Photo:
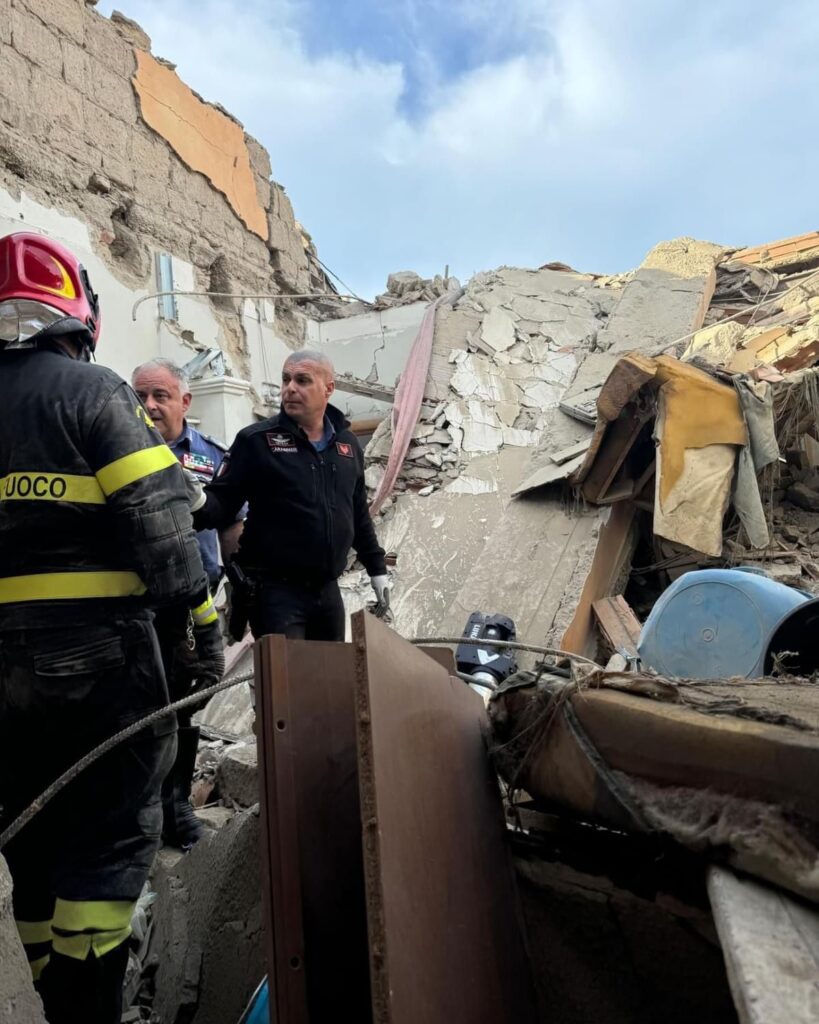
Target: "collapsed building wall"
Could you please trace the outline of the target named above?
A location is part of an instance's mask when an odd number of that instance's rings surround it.
[[[289,349],[302,343],[303,322],[290,303],[184,297],[143,303],[132,320],[132,307],[138,299],[162,290],[275,294],[326,292],[330,289],[285,192],[271,177],[270,157],[230,114],[198,97],[177,77],[172,65],[151,55],[148,35],[121,14],[106,20],[83,0],[0,0],[0,231],[25,230],[43,231],[75,250],[87,266],[101,298],[104,329],[98,357],[126,377],[136,363],[162,353],[185,364],[199,352],[221,348],[225,362],[223,378],[223,389],[210,385],[202,401],[204,426],[230,441],[237,428],[271,409],[281,363]]]

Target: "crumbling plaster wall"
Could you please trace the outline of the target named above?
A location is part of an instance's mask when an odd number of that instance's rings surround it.
[[[235,145],[244,145],[254,196],[244,193],[245,208],[255,204],[265,223],[248,215],[256,230],[247,227],[225,194],[206,175],[188,166],[169,142],[146,124],[134,83],[138,63],[160,67],[148,54],[151,42],[138,26],[118,14],[107,20],[83,0],[0,0],[0,230],[42,230],[75,249],[88,266],[102,303],[104,328],[98,358],[126,376],[138,362],[160,353],[186,362],[200,349],[217,345],[225,352],[231,376],[249,379],[253,389],[243,400],[243,422],[251,421],[254,407],[263,412],[267,378],[276,382],[284,352],[302,342],[303,320],[286,302],[275,306],[179,297],[177,322],[161,321],[155,300],[142,305],[133,324],[130,309],[138,298],[159,290],[154,261],[157,251],[171,254],[176,289],[270,293],[306,292],[320,287],[310,267],[302,230],[296,225],[291,204],[282,187],[271,181],[269,154],[225,112],[196,98],[165,63],[159,70],[179,83],[170,103],[187,94],[220,125],[231,125]],[[213,170],[213,178],[225,188],[224,179]]]
[[[305,341],[308,346],[325,352],[337,369],[369,383],[392,389],[397,385],[398,379],[403,370],[427,308],[427,302],[415,302],[389,309],[376,310],[332,320],[308,320]],[[349,392],[338,386],[333,401],[349,418],[386,417],[391,409],[391,401]]]

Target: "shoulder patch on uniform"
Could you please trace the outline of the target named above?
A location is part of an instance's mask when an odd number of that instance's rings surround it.
[[[201,437],[207,442],[224,452],[229,450],[228,446],[220,440],[210,435],[201,434]]]
[[[336,448],[339,454],[350,459],[354,457],[354,452],[352,444],[343,442],[336,441]]]

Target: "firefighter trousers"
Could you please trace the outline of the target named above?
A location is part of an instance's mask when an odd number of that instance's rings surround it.
[[[170,715],[108,753],[69,784],[3,850],[12,875],[15,918],[50,1024],[119,1024],[131,916],[159,845],[162,821],[160,786],[174,759],[176,720]],[[147,615],[60,629],[30,629],[0,632],[0,823],[7,825],[51,782],[98,744],[169,701],[152,618]]]

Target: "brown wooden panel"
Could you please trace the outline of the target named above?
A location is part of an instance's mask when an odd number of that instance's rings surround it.
[[[271,635],[257,643],[257,694],[260,729],[260,772],[262,827],[262,873],[264,881],[268,971],[271,984],[271,1024],[322,1024],[337,1021],[340,1013],[361,1024],[370,1020],[369,973],[357,771],[354,696],[354,657],[351,645],[290,640]]]
[[[352,620],[356,652],[359,767],[373,995],[373,1017],[377,1024],[530,1024],[535,1020],[529,968],[520,931],[516,892],[505,837],[504,818],[498,788],[485,751],[486,717],[481,697],[379,621],[361,611]]]
[[[622,594],[614,597],[606,597],[594,602],[592,608],[600,630],[613,651],[626,651],[629,656],[637,657],[639,640],[642,627]]]

